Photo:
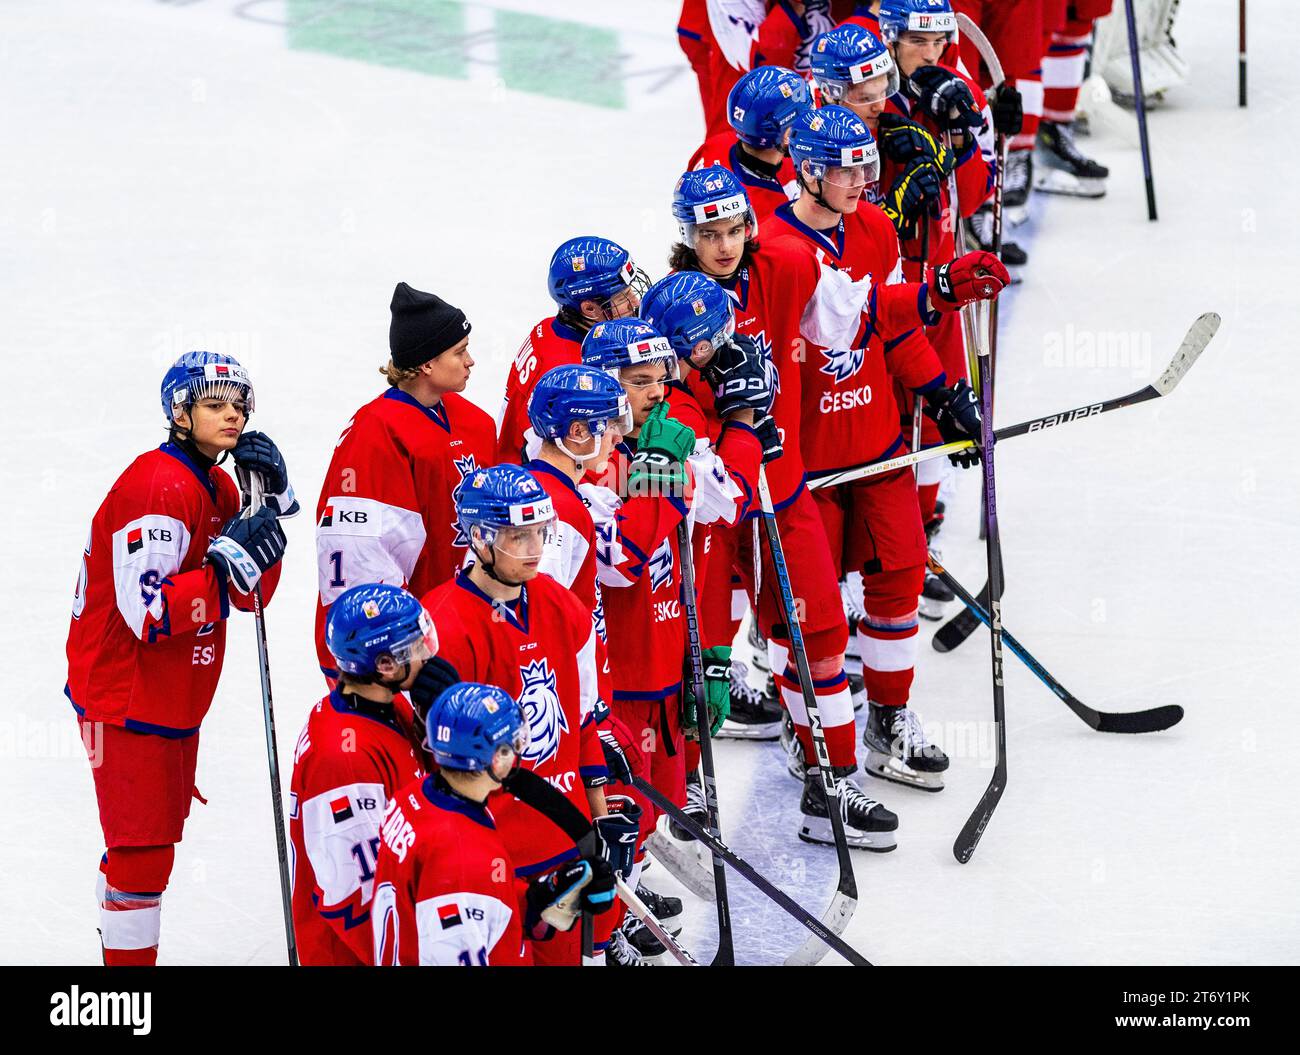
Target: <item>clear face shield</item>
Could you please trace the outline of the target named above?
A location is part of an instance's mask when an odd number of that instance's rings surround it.
[[[890,45],[913,36],[912,44],[919,40],[922,35],[932,40],[937,40],[942,35],[944,46],[958,42],[958,26],[955,12],[950,11],[929,13],[909,12],[906,28],[893,25],[882,27],[882,39]]]
[[[758,226],[757,217],[743,193],[719,201],[693,207],[693,222],[679,221],[679,231],[683,244],[698,252],[700,241],[714,244],[738,234],[741,242],[757,238]]]
[[[813,178],[842,189],[850,190],[869,186],[879,181],[879,152],[874,142],[862,147],[842,147],[839,165],[810,161],[804,162],[805,173]]]
[[[858,106],[868,106],[883,103],[900,89],[900,78],[898,69],[890,55],[886,52],[864,62],[849,66],[847,80],[830,80],[818,79],[818,84],[828,101],[837,105]]]
[[[487,771],[492,779],[499,784],[509,777],[519,763],[531,740],[530,729],[527,719],[524,717],[522,724],[515,732],[510,742],[497,745]]]
[[[396,645],[389,650],[394,661],[400,665],[409,665],[417,661],[427,660],[436,655],[438,648],[438,640],[434,625],[427,611],[421,610],[418,622],[419,634],[402,643]]]

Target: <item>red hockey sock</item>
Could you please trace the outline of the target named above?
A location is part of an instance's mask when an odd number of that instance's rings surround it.
[[[864,685],[871,701],[887,706],[901,706],[907,704],[913,679],[917,650],[918,616],[918,598],[924,582],[924,568],[917,567],[863,575],[865,619],[857,628],[862,657]]]
[[[1021,95],[1023,110],[1023,123],[1021,132],[1010,138],[1008,145],[1009,151],[1032,150],[1034,146],[1039,122],[1043,114],[1044,92],[1041,70],[1035,70],[1029,77],[1016,79],[1015,86]]]
[[[101,860],[98,890],[100,909],[100,930],[105,966],[148,966],[156,963],[160,931],[160,904],[173,866],[175,849],[173,845],[149,847],[126,847],[110,848]]]
[[[856,765],[856,743],[852,699],[844,672],[842,656],[814,660],[810,654],[809,663],[813,681],[813,689],[831,764],[838,767]],[[807,762],[812,765],[816,758],[807,715],[796,667],[785,646],[771,641],[768,648],[774,660],[773,669],[782,701],[790,713]],[[808,642],[809,653],[814,650],[816,634]]]
[[[1080,88],[1082,84],[1092,29],[1092,19],[1072,20],[1067,21],[1063,29],[1053,33],[1051,44],[1042,64],[1044,96],[1042,113],[1045,120],[1060,123],[1068,123],[1074,120]]]

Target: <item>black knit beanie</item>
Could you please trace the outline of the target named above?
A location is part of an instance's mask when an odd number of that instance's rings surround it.
[[[414,289],[404,282],[398,282],[391,301],[390,352],[394,365],[400,368],[418,367],[454,346],[470,333],[471,327],[464,313],[433,294]]]

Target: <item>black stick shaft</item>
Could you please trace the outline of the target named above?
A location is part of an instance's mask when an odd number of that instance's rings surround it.
[[[820,920],[760,874],[748,863],[667,798],[657,789],[642,778],[634,776],[634,783],[638,789],[702,842],[716,855],[720,857],[743,877],[820,939],[856,966],[871,966],[870,962],[833,932],[827,929]]]
[[[721,838],[714,757],[709,717],[706,705],[704,669],[696,600],[694,566],[688,524],[684,520],[678,524],[678,541],[680,553],[682,598],[686,621],[692,686],[696,702],[696,728],[698,733],[708,822],[711,833]],[[734,945],[723,861],[715,855],[712,859],[720,942],[712,964],[720,966],[734,966]]]
[[[1145,101],[1141,73],[1141,63],[1133,4],[1133,0],[1125,0],[1125,7],[1135,98],[1135,104],[1138,123],[1149,219],[1154,222],[1158,219],[1147,126]]]
[[[1239,107],[1247,107],[1247,38],[1246,15],[1246,0],[1239,0],[1239,61],[1238,65],[1239,79]]]

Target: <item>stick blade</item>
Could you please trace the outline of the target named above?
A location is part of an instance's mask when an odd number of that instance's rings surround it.
[[[1006,785],[1006,771],[1000,764],[981,799],[961,830],[953,846],[954,858],[963,865],[970,860],[1001,798]]]
[[[963,608],[942,625],[932,638],[932,646],[937,652],[946,653],[958,647],[981,625],[979,619],[971,613],[968,608]],[[981,604],[987,604],[987,586],[979,598]]]
[[[821,918],[822,925],[830,932],[842,936],[853,916],[857,903],[856,899],[846,895],[838,889]],[[789,955],[785,961],[785,966],[813,966],[820,962],[831,949],[819,936],[811,935],[805,943]]]
[[[1101,712],[1099,724],[1095,727],[1099,732],[1129,734],[1137,734],[1162,731],[1170,728],[1179,723],[1184,716],[1184,709],[1178,705],[1167,705],[1141,711],[1115,713]]]
[[[1189,329],[1168,367],[1152,386],[1163,396],[1168,395],[1178,384],[1195,363],[1217,331],[1222,321],[1218,313],[1208,312],[1198,317]]]
[[[682,845],[657,829],[646,839],[646,848],[656,860],[660,863],[696,896],[708,901],[716,901],[716,889],[711,869],[704,866],[697,843]]]

